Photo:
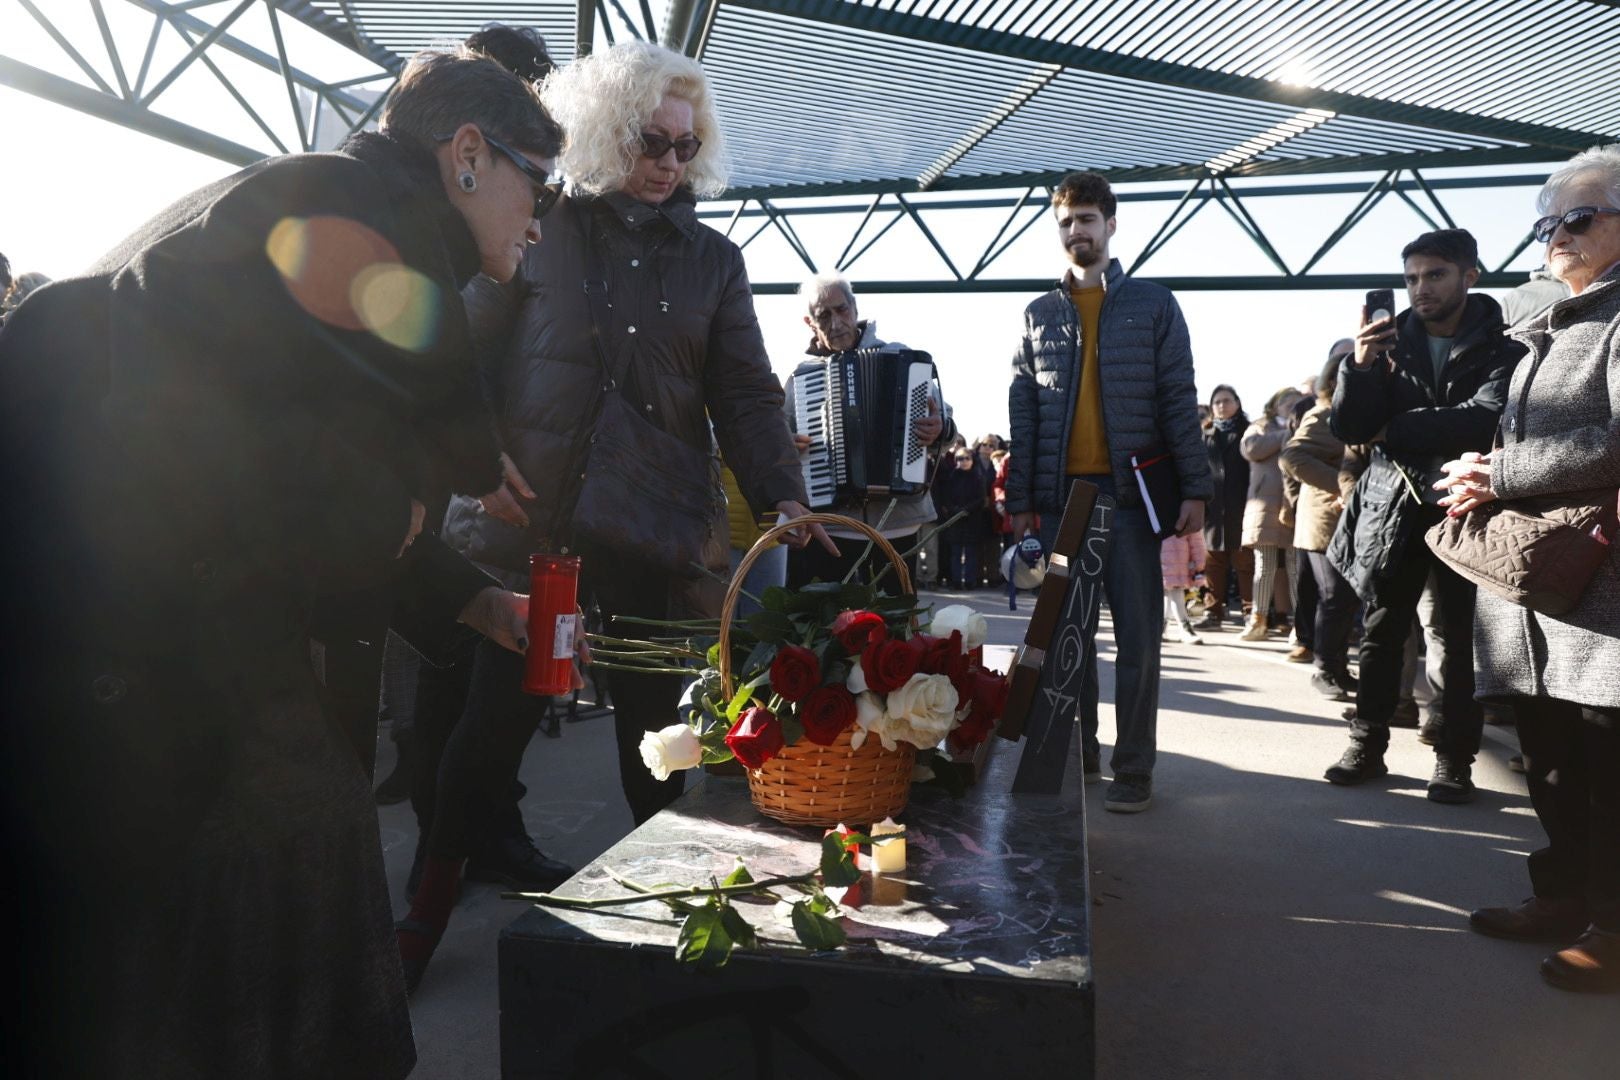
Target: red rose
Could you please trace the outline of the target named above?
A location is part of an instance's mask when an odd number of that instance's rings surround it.
[[[784,644],[778,651],[770,667],[770,683],[773,690],[787,701],[798,702],[820,684],[822,675],[819,661],[813,652],[806,648]]]
[[[977,668],[972,674],[972,685],[971,698],[974,713],[983,716],[992,722],[999,720],[1004,712],[1010,689],[1010,683],[1007,677],[1001,673]]]
[[[948,735],[948,746],[953,753],[960,754],[978,745],[987,738],[994,726],[995,718],[983,714],[976,708]]]
[[[762,707],[752,707],[743,712],[724,740],[736,759],[750,770],[757,769],[779,753],[785,745],[781,723],[769,710]]]
[[[968,669],[968,659],[961,649],[962,639],[960,631],[953,630],[948,638],[937,638],[926,635],[919,635],[912,640],[924,642],[924,649],[918,669],[927,674],[944,674],[952,677],[953,683]]]
[[[895,639],[889,639],[867,646],[860,655],[860,663],[868,688],[877,693],[886,694],[904,685],[917,670],[922,650],[911,642]]]
[[[960,682],[953,680],[958,689],[959,699],[971,706],[967,715],[951,732],[948,741],[950,749],[958,754],[979,744],[990,734],[1004,711],[1010,688],[1009,680],[1001,673],[974,667]]]
[[[846,610],[836,617],[831,627],[831,633],[850,654],[860,654],[868,645],[885,641],[888,636],[887,626],[881,615],[868,611]]]
[[[831,746],[842,732],[854,724],[857,714],[855,697],[844,686],[826,686],[817,688],[809,694],[800,706],[799,715],[807,740],[822,746]]]

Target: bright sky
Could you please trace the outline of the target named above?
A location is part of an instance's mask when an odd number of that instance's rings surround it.
[[[170,201],[234,169],[223,162],[0,86],[0,108],[11,149],[0,177],[0,244],[17,273],[36,269],[54,278],[76,273]],[[1187,291],[1178,296],[1190,326],[1201,398],[1220,382],[1233,383],[1253,414],[1272,392],[1318,371],[1332,341],[1351,332],[1362,300],[1359,292],[1298,290],[1247,293]],[[959,424],[971,438],[992,431],[1005,435],[1008,367],[1029,295],[1012,294],[874,294],[861,300],[861,315],[877,319],[883,336],[933,353]],[[1270,274],[1275,269],[1219,208],[1208,207],[1140,271],[1141,277]],[[1355,195],[1253,199],[1247,204],[1290,268],[1302,265],[1357,201]],[[1483,259],[1494,268],[1517,243],[1534,217],[1533,186],[1441,193],[1452,216],[1479,238]],[[1326,273],[1387,269],[1399,287],[1399,248],[1428,227],[1405,205],[1390,197],[1316,268]],[[204,69],[196,65],[160,97],[157,109],[252,146],[265,142],[257,129]],[[914,226],[905,221],[847,271],[852,279],[947,279],[948,272]],[[0,0],[0,52],[82,82],[85,78],[14,0]],[[796,298],[763,296],[755,299],[773,366],[783,376],[800,360],[808,336]],[[1042,221],[994,264],[992,277],[1057,279],[1066,264],[1053,227]],[[228,57],[221,60],[268,123],[296,142],[282,80]],[[1004,211],[961,211],[942,232],[939,217],[930,220],[956,264],[972,264],[1003,221]],[[1175,205],[1167,202],[1121,203],[1112,253],[1128,265]],[[751,277],[758,281],[797,280],[809,271],[771,229],[746,249]],[[111,82],[112,72],[98,41],[84,0],[48,0],[43,5]],[[819,266],[830,266],[842,250],[859,214],[821,217],[798,229]],[[118,0],[104,4],[129,64],[138,64],[151,18]],[[298,51],[298,63],[331,80],[365,71],[324,39],[315,55]],[[256,5],[232,31],[273,51],[262,6]],[[157,52],[148,86],[183,54],[185,45],[168,33]],[[1512,268],[1533,269],[1540,253],[1532,246]],[[1531,165],[1495,171],[1519,175],[1537,172]],[[301,29],[284,18],[283,30],[295,41]],[[733,236],[740,240],[754,228],[744,222]],[[1430,178],[1459,174],[1457,170],[1433,170]],[[728,112],[744,106],[721,101]]]

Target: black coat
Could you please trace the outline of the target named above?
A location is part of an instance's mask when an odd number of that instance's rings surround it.
[[[1213,481],[1213,495],[1208,504],[1204,528],[1205,543],[1208,551],[1237,551],[1242,545],[1242,527],[1250,477],[1250,462],[1241,455],[1241,441],[1248,422],[1240,417],[1230,431],[1223,431],[1213,423],[1204,430],[1204,440]]]
[[[966,509],[966,515],[945,530],[945,538],[959,542],[977,542],[985,537],[985,512],[990,487],[985,475],[976,462],[972,468],[966,469],[956,467],[952,458],[945,456],[934,479],[932,491],[940,522],[944,521]]]
[[[757,517],[784,500],[806,501],[801,469],[782,408],[783,392],[765,350],[741,253],[735,244],[697,219],[692,195],[683,189],[656,208],[619,193],[564,198],[545,220],[545,240],[529,249],[516,278],[504,287],[480,277],[466,290],[467,311],[485,370],[484,379],[503,446],[538,495],[528,510],[531,528],[519,529],[481,512],[472,498],[453,499],[445,519],[445,539],[472,559],[506,573],[527,574],[528,556],[568,536],[577,473],[600,399],[603,374],[592,341],[592,314],[582,286],[588,278],[606,289],[610,325],[600,327],[606,357],[624,367],[624,394],[650,422],[706,454],[715,441]],[[668,592],[675,611],[716,613],[722,588],[701,579],[671,581]],[[729,545],[723,503],[717,500],[707,559],[712,570],[726,571]]]
[[[497,481],[496,452],[477,389],[459,291],[479,265],[472,235],[444,195],[434,159],[381,136],[362,136],[339,153],[269,159],[191,194],[161,213],[83,275],[38,290],[0,333],[0,389],[8,491],[29,511],[13,521],[7,555],[4,765],[8,838],[41,902],[38,942],[62,1029],[38,1037],[116,1056],[137,1073],[272,1074],[288,1050],[262,1033],[299,1030],[298,1060],[313,1075],[399,1077],[413,1058],[369,789],[349,749],[321,714],[309,656],[309,618],[318,594],[393,583],[405,631],[445,624],[488,579],[429,536],[397,560],[413,495],[429,502],[440,489],[491,490]]]
[[[1393,366],[1379,359],[1362,371],[1348,358],[1341,367],[1330,423],[1333,433],[1347,444],[1373,443],[1371,458],[1336,529],[1328,557],[1364,600],[1371,601],[1375,584],[1401,561],[1412,544],[1422,544],[1422,526],[1440,518],[1437,503],[1444,493],[1431,490],[1445,463],[1470,450],[1486,450],[1492,445],[1503,408],[1512,371],[1525,352],[1524,346],[1506,337],[1500,306],[1490,296],[1470,294],[1449,355],[1436,381],[1423,323],[1409,309],[1397,315],[1398,342],[1392,353]]]

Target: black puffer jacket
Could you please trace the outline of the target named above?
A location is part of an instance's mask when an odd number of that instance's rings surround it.
[[[444,538],[472,559],[507,574],[526,574],[528,556],[566,535],[583,436],[596,413],[603,379],[592,343],[591,318],[582,283],[597,273],[605,277],[611,325],[601,328],[608,357],[629,357],[624,391],[648,420],[700,450],[711,449],[710,422],[722,454],[757,517],[784,500],[805,501],[801,470],[783,411],[783,394],[764,349],[741,252],[733,242],[698,222],[691,193],[681,191],[657,208],[620,195],[565,197],[545,220],[543,242],[530,247],[515,281],[506,287],[480,277],[464,293],[475,343],[484,361],[485,383],[504,448],[536,492],[528,529],[515,528],[482,513],[472,498],[453,499],[445,519]],[[708,564],[719,571],[728,565],[724,502],[718,503]],[[703,582],[675,582],[670,586],[687,611],[714,606]]]
[[[1436,385],[1423,323],[1408,309],[1397,316],[1399,339],[1390,364],[1379,361],[1360,371],[1349,358],[1342,364],[1331,417],[1331,431],[1347,444],[1374,443],[1372,458],[1336,530],[1328,557],[1365,600],[1371,597],[1374,584],[1403,559],[1410,543],[1423,543],[1418,525],[1438,517],[1437,503],[1442,494],[1431,489],[1445,462],[1471,450],[1484,450],[1492,446],[1513,369],[1526,349],[1506,336],[1500,306],[1488,295],[1470,295],[1448,359]]]
[[[1208,461],[1200,439],[1192,355],[1187,327],[1174,295],[1160,285],[1131,278],[1114,259],[1105,274],[1106,293],[1099,319],[1099,365],[1107,443],[1120,506],[1142,505],[1129,463],[1130,455],[1157,445],[1168,449],[1174,460],[1184,500],[1206,500],[1212,495]],[[1009,421],[1014,444],[1008,472],[1006,512],[1059,512],[1066,501],[1065,466],[1080,380],[1080,323],[1064,283],[1034,301],[1025,309],[1023,335],[1012,362],[1013,377],[1009,395]]]
[[[1241,439],[1249,423],[1241,414],[1226,431],[1214,422],[1203,432],[1212,479],[1213,496],[1208,503],[1204,528],[1205,543],[1208,551],[1235,551],[1242,546],[1242,527],[1250,476],[1250,462],[1241,454]]]

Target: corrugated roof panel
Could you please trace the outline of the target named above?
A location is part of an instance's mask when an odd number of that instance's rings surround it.
[[[904,0],[866,0],[859,6],[975,25],[980,28],[1222,72],[1520,122],[1565,125],[1620,135],[1620,6],[1591,0],[1456,0],[1424,5],[1406,0]]]
[[[716,16],[702,60],[713,84],[734,160],[733,183],[743,186],[915,178],[941,157],[985,113],[995,108],[1037,70],[1036,65],[969,51],[899,41],[888,36],[781,15],[722,7]]]
[[[349,25],[351,18],[370,41],[405,58],[425,49],[455,43],[492,22],[535,28],[545,37],[549,54],[559,63],[569,62],[574,56],[576,5],[572,0],[310,0],[310,6]]]

